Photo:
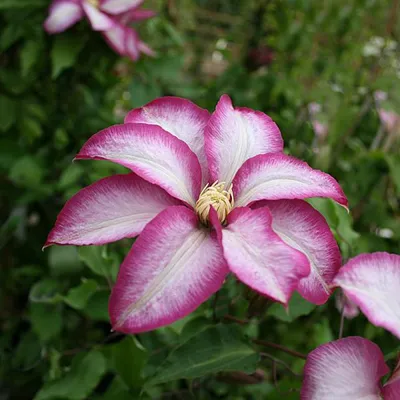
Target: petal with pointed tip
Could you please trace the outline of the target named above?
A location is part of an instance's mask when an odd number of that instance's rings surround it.
[[[62,32],[67,29],[83,18],[84,14],[81,6],[77,2],[69,0],[60,0],[52,3],[52,4],[49,10],[49,15],[44,24],[44,28],[49,34]]]
[[[157,14],[155,11],[147,9],[134,9],[136,10],[127,11],[129,12],[125,13],[124,18],[126,18],[128,23],[132,22],[136,22],[152,18],[156,16]]]
[[[205,146],[209,169],[210,180],[213,181],[219,180],[225,182],[229,186],[238,170],[246,160],[257,155],[272,152],[281,152],[283,149],[283,141],[279,129],[269,116],[259,111],[255,111],[247,108],[238,107],[234,108],[231,100],[228,95],[223,95],[220,99],[207,125],[205,132]]]
[[[118,54],[122,56],[127,56],[126,49],[126,30],[128,29],[120,24],[116,24],[113,28],[103,32],[102,33],[106,40],[109,46]]]
[[[139,43],[139,37],[137,33],[134,29],[126,27],[124,27],[125,35],[125,52],[128,57],[134,61],[135,61],[139,58],[140,54]]]
[[[143,0],[101,0],[100,5],[100,9],[105,12],[114,15],[120,14],[138,7],[143,3]]]
[[[122,265],[118,277],[117,282],[112,291],[109,308],[113,329],[126,333],[137,333],[152,330],[171,323],[185,316],[193,311],[221,287],[228,270],[222,254],[222,250],[215,235],[211,235],[209,230],[199,227],[198,220],[193,211],[183,206],[169,208],[163,211],[147,225],[135,243]]]
[[[359,337],[348,337],[320,346],[308,355],[304,371],[304,378],[301,393],[301,400],[380,400],[380,379],[389,372],[382,353],[378,346],[366,339]]]
[[[341,257],[339,248],[324,217],[310,205],[302,200],[277,200],[275,201],[262,201],[255,204],[253,208],[258,208],[263,206],[267,206],[272,214],[272,227],[276,234],[286,243],[306,255],[310,263],[311,269],[310,275],[302,279],[299,284],[298,289],[299,293],[307,300],[318,305],[325,303],[328,299],[331,293],[329,287],[341,265]]]
[[[233,189],[235,197],[235,204],[238,206],[245,206],[260,200],[297,199],[302,199],[314,197],[326,197],[331,198],[343,206],[347,207],[347,199],[337,181],[330,175],[318,170],[313,169],[306,163],[288,155],[275,153],[277,154],[265,154],[254,157],[245,162],[236,175],[233,182]]]
[[[173,196],[189,204],[194,205],[200,193],[201,185],[201,170],[197,158],[185,143],[157,126],[144,124],[126,124],[114,126],[105,129],[94,135],[84,144],[76,159],[101,159],[116,162],[129,168],[144,179],[160,186]]]
[[[125,119],[125,123],[142,123],[158,125],[168,132],[184,141],[197,156],[202,167],[203,177],[207,174],[207,164],[204,149],[204,131],[210,116],[208,111],[199,107],[190,101],[179,97],[162,97],[151,102],[140,108],[130,111]],[[203,178],[203,184],[207,180]]]
[[[127,237],[135,237],[141,232],[145,225],[159,213],[170,206],[179,205],[179,201],[170,196],[161,188],[146,181],[132,173],[125,175],[117,175],[104,178],[81,190],[68,201],[60,213],[54,226],[47,239],[45,246],[53,244],[72,245],[99,245],[111,242]]]
[[[88,1],[84,0],[82,4],[83,9],[91,25],[93,30],[98,31],[106,31],[113,28],[116,22],[106,14],[101,11],[89,3]]]
[[[400,256],[383,252],[368,254],[362,254],[351,259],[345,266],[340,269],[338,274],[334,280],[334,284],[342,288],[347,297],[354,303],[359,306],[361,310],[374,325],[384,327],[395,335],[400,338]]]
[[[272,229],[272,217],[267,207],[254,210],[246,207],[234,209],[228,216],[228,226],[222,230],[222,240],[224,255],[230,269],[240,280],[253,289],[262,294],[282,303],[287,304],[293,291],[297,288],[300,279],[311,273],[309,263],[305,255],[284,243]]]

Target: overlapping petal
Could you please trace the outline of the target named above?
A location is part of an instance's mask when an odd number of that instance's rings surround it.
[[[210,174],[210,180],[213,181],[217,180],[226,182],[228,187],[236,173],[245,161],[252,157],[261,154],[273,152],[281,152],[283,149],[283,141],[279,129],[272,119],[262,112],[240,107],[234,108],[228,95],[223,95],[217,104],[215,112],[212,114],[205,131],[205,145]]]
[[[334,280],[334,284],[341,287],[344,292],[352,302],[359,306],[361,310],[374,325],[381,326],[387,329],[400,338],[400,256],[382,252],[368,254],[362,254],[350,260],[339,272]]]
[[[113,28],[116,23],[113,19],[103,12],[95,7],[87,1],[83,1],[82,4],[83,9],[91,25],[93,30],[98,31],[106,31]]]
[[[81,190],[68,201],[58,216],[56,223],[49,235],[45,246],[53,244],[88,245],[93,244],[98,245],[115,241],[125,237],[133,237],[138,235],[147,223],[163,210],[170,206],[179,205],[179,201],[169,195],[162,189],[131,173],[127,175],[117,175],[105,178]]]
[[[275,201],[263,201],[256,203],[255,208],[267,206],[272,214],[272,227],[276,234],[286,243],[290,246],[302,252],[309,260],[311,271],[309,275],[301,280],[298,287],[298,291],[304,298],[313,303],[319,305],[325,303],[328,299],[331,293],[329,287],[341,265],[341,257],[339,248],[330,230],[329,226],[323,216],[309,204],[301,200],[279,200]]]
[[[173,196],[189,204],[194,205],[200,192],[201,186],[201,171],[199,163],[195,155],[185,143],[157,126],[144,124],[126,124],[114,126],[105,129],[94,135],[86,142],[75,159],[102,159],[116,162],[132,170],[137,174],[148,181],[159,185]]]
[[[127,23],[136,22],[144,20],[155,17],[157,14],[155,11],[147,9],[133,9],[133,10],[126,12],[123,17],[126,22]]]
[[[53,2],[49,10],[49,15],[44,24],[45,30],[49,33],[58,33],[63,31],[70,27],[83,18],[84,14],[81,5],[77,1],[73,0],[60,0]]]
[[[125,119],[125,123],[144,123],[157,125],[178,138],[184,141],[197,156],[201,165],[203,174],[203,184],[206,179],[207,173],[207,165],[204,148],[204,130],[210,117],[210,115],[208,111],[199,107],[190,101],[179,97],[163,97],[153,101],[140,108],[130,111]]]
[[[359,337],[348,337],[320,346],[308,355],[304,371],[304,379],[301,394],[301,400],[380,400],[380,379],[389,372],[382,353],[378,346],[366,339]]]
[[[337,181],[331,176],[321,171],[313,169],[306,163],[295,158],[284,154],[276,153],[274,154],[265,154],[254,157],[245,162],[236,175],[233,182],[233,189],[237,206],[245,206],[260,200],[297,199],[302,199],[314,197],[326,197],[331,198],[343,206],[347,207],[347,199]]]
[[[222,230],[222,240],[224,255],[232,272],[243,282],[258,292],[282,303],[287,304],[293,291],[297,288],[300,279],[311,273],[309,263],[305,255],[284,243],[272,229],[272,217],[267,207],[254,210],[247,208],[235,208],[228,216],[228,226]]]
[[[383,389],[383,396],[384,400],[398,400],[400,395],[400,361],[399,361],[397,366],[394,371],[391,377],[386,383]]]
[[[117,15],[138,7],[143,3],[143,0],[101,0],[100,5],[100,9],[103,11],[113,15]]]
[[[178,207],[171,207],[162,212],[147,225],[135,243],[121,267],[116,284],[112,291],[109,308],[113,329],[127,333],[136,333],[151,330],[170,323],[185,316],[194,310],[220,288],[228,271],[221,248],[215,235],[210,235],[209,231],[199,227],[197,218],[193,211],[183,206]]]

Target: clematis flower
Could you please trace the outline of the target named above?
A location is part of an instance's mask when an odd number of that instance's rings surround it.
[[[398,400],[400,395],[400,362],[391,377],[383,387],[380,380],[390,371],[384,360],[384,356],[377,345],[366,339],[359,337],[348,337],[320,346],[308,355],[304,371],[304,378],[301,393],[301,400]]]
[[[109,309],[114,330],[130,333],[147,331],[170,323],[189,314],[221,287],[228,272],[232,272],[243,282],[261,294],[287,305],[294,290],[318,304],[325,302],[330,294],[330,284],[341,264],[338,247],[323,217],[302,199],[313,197],[330,197],[345,207],[348,201],[338,183],[328,174],[313,169],[305,163],[282,153],[283,141],[277,125],[264,113],[245,108],[234,108],[229,96],[223,95],[212,115],[185,99],[173,97],[160,98],[128,114],[123,125],[112,126],[94,135],[86,142],[76,158],[114,161],[130,169],[134,173],[106,178],[80,191],[64,206],[45,244],[99,245],[127,237],[139,236],[121,266],[110,300]]]
[[[395,335],[400,338],[400,255],[391,254],[383,252],[378,252],[370,254],[362,254],[351,259],[346,265],[342,267],[333,281],[333,285],[340,287],[349,300],[360,308],[361,310],[374,325],[384,327]]]
[[[141,52],[150,55],[154,54],[152,50],[143,42],[140,39],[136,31],[132,28],[128,26],[129,23],[153,17],[156,14],[150,10],[142,10],[138,9],[144,0],[54,0],[49,9],[49,15],[44,24],[45,29],[49,34],[59,33],[67,29],[85,17],[89,20],[93,30],[97,31],[101,31],[106,40],[109,44],[118,54],[129,57],[133,60],[137,60]]]

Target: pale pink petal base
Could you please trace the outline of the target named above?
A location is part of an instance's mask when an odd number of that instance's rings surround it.
[[[207,158],[210,171],[210,180],[213,181],[217,180],[225,182],[229,186],[238,170],[246,160],[257,155],[272,152],[281,152],[283,149],[283,141],[279,129],[269,116],[259,111],[255,111],[247,108],[233,107],[231,99],[227,95],[223,95],[220,99],[213,114],[210,119],[205,132],[205,145]]]
[[[267,207],[254,210],[247,208],[235,208],[228,216],[228,226],[222,230],[222,239],[224,254],[230,269],[240,280],[258,292],[286,305],[293,291],[297,288],[300,279],[311,273],[309,263],[305,255],[284,243],[272,229],[272,217]]]
[[[331,293],[330,285],[341,265],[341,257],[339,248],[324,217],[310,205],[304,201],[300,200],[278,200],[276,201],[262,201],[255,204],[254,208],[258,208],[264,206],[268,207],[272,215],[272,227],[276,234],[287,244],[303,253],[308,258],[311,267],[311,271],[310,275],[300,280],[298,291],[306,300],[319,305],[325,303],[328,299]]]
[[[102,159],[116,162],[128,168],[146,180],[160,186],[173,196],[191,205],[195,204],[199,195],[201,187],[201,170],[197,158],[185,143],[157,126],[144,124],[126,124],[122,125],[116,125],[101,131],[89,138],[75,159]]]
[[[185,316],[193,311],[221,287],[228,270],[217,238],[206,229],[199,228],[198,220],[194,212],[185,207],[169,207],[147,225],[135,243],[121,267],[116,284],[113,289],[110,300],[109,308],[113,329],[126,333],[137,333],[155,329],[173,322]]]
[[[361,310],[374,325],[384,327],[395,335],[400,338],[400,256],[382,252],[368,254],[362,254],[350,260],[339,272],[334,281],[335,286],[340,286],[346,295],[352,302],[359,306]]]
[[[143,2],[143,0],[101,0],[100,3],[100,9],[105,12],[111,14],[117,15],[136,8],[140,6]]]
[[[98,31],[106,31],[113,28],[116,22],[106,14],[101,11],[92,5],[87,1],[83,1],[82,4],[83,9],[91,25],[93,30]]]
[[[68,201],[58,216],[55,226],[50,233],[46,242],[45,247],[52,244],[71,245],[99,245],[111,242],[127,237],[135,237],[140,233],[146,224],[150,221],[160,212],[170,206],[180,205],[180,202],[169,195],[162,189],[157,186],[147,182],[132,173],[128,175],[117,175],[105,178],[81,190]]]
[[[197,156],[202,167],[203,179],[203,183],[206,183],[207,165],[204,149],[204,131],[210,116],[208,111],[199,107],[188,100],[177,97],[164,97],[153,101],[140,108],[131,110],[125,119],[125,123],[141,123],[157,125],[178,138],[184,141]]]
[[[84,14],[81,6],[76,1],[70,0],[61,0],[53,2],[49,10],[49,15],[44,24],[44,28],[49,34],[62,32],[67,29],[83,18]]]
[[[320,346],[308,355],[304,371],[304,378],[301,393],[301,400],[380,400],[380,379],[389,372],[382,353],[378,346],[366,339],[359,337],[348,337]]]
[[[347,207],[347,199],[337,181],[329,175],[321,171],[313,169],[306,163],[293,157],[282,154],[264,154],[252,158],[245,162],[238,172],[233,182],[233,189],[237,206],[245,206],[260,200],[297,199],[302,199],[314,197],[326,197],[331,198],[343,206]]]

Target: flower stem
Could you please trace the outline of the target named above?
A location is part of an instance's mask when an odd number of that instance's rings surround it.
[[[289,349],[284,346],[270,342],[258,339],[253,339],[252,342],[259,345],[276,349],[284,352],[295,357],[303,359],[307,359],[307,355],[301,353],[294,350]]]

